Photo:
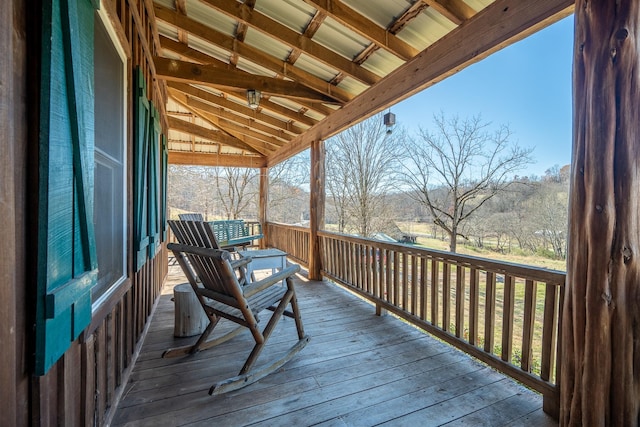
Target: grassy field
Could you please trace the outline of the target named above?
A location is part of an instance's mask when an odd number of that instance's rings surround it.
[[[566,261],[547,258],[533,254],[529,255],[519,254],[504,254],[494,250],[477,248],[466,245],[459,241],[457,253],[493,259],[508,262],[516,263],[562,271],[566,271]],[[448,240],[444,240],[430,238],[431,232],[431,225],[426,223],[404,222],[396,222],[402,231],[418,236],[417,244],[427,248],[439,250],[448,251],[449,247]]]

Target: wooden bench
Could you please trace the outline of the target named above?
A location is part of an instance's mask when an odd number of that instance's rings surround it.
[[[209,222],[215,235],[216,239],[221,247],[238,246],[246,246],[251,245],[253,241],[263,237],[261,226],[260,222],[246,222],[243,220],[218,220]]]

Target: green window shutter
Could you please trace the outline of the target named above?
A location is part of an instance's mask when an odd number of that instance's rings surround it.
[[[93,220],[94,138],[93,43],[94,8],[91,0],[55,0],[43,3],[40,91],[38,214],[35,368],[35,375],[44,375],[65,352],[91,320],[91,289],[97,280],[97,264]]]
[[[167,137],[163,133],[162,138],[162,164],[161,169],[162,177],[161,212],[162,236],[162,240],[166,242],[167,236],[167,214],[168,210],[167,201],[167,187],[168,181],[167,177],[168,169],[168,156]]]
[[[153,104],[150,104],[150,111],[151,115],[149,135],[149,149],[148,172],[149,187],[148,194],[149,199],[148,204],[149,208],[148,212],[149,258],[153,257],[160,242],[160,225],[159,204],[160,198],[159,194],[160,174],[160,161],[159,157],[160,153],[159,140],[161,128],[160,127],[159,113]]]
[[[141,69],[137,68],[134,73],[136,82],[135,105],[134,115],[135,119],[134,144],[134,174],[135,178],[134,189],[134,241],[136,256],[137,271],[146,263],[149,244],[148,226],[148,193],[149,187],[148,174],[150,118],[149,103],[146,96],[146,83]]]

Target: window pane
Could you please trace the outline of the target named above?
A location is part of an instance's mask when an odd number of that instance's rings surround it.
[[[125,220],[125,183],[124,98],[124,64],[98,14],[96,14],[95,25],[95,47],[94,51],[95,71],[94,77],[95,87],[95,182],[94,218],[98,264],[98,284],[93,290],[93,298],[94,302],[114,285],[122,280],[126,275]]]

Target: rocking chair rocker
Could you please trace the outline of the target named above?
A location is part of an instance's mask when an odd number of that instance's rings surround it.
[[[164,352],[163,357],[172,357],[194,353],[226,341],[245,328],[251,331],[255,344],[244,365],[237,376],[217,382],[209,390],[209,395],[217,395],[244,387],[261,379],[277,370],[297,354],[309,342],[309,337],[305,335],[297,301],[292,276],[299,271],[299,265],[291,266],[261,280],[241,285],[245,277],[242,272],[251,259],[245,258],[233,261],[228,251],[172,243],[167,246],[172,251],[190,283],[209,319],[210,323],[194,345],[170,349]],[[260,354],[282,315],[294,318],[298,336],[298,340],[284,356],[260,368],[252,369]],[[217,339],[209,341],[207,339],[221,318],[227,319],[239,325],[236,329]],[[262,331],[258,327],[257,314],[265,309],[273,310],[273,314]],[[290,303],[292,311],[285,310]],[[286,287],[280,283],[286,279]]]

